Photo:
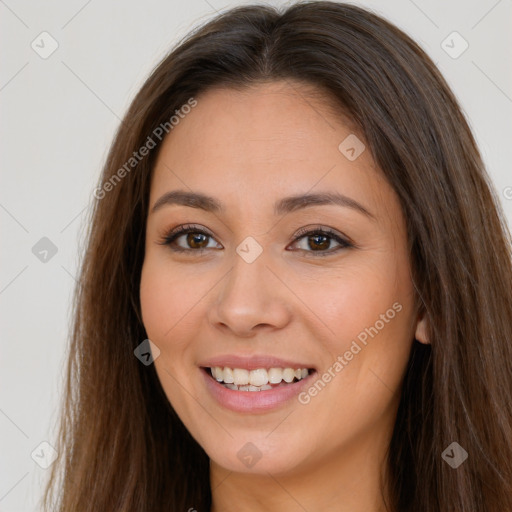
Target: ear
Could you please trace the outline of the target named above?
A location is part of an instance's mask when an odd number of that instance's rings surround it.
[[[427,322],[425,313],[423,312],[420,316],[416,325],[415,338],[418,341],[423,344],[430,344],[430,340],[428,339],[427,332]]]

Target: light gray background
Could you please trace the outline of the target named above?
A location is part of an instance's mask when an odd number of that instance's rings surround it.
[[[37,502],[47,473],[30,456],[42,441],[52,442],[65,359],[71,300],[86,215],[110,143],[121,118],[144,79],[170,47],[195,26],[230,6],[252,3],[243,1],[226,3],[222,0],[162,0],[121,2],[89,0],[30,2],[0,0],[0,34],[3,50],[0,77],[2,184],[0,191],[0,218],[2,233],[0,280],[1,327],[0,392],[0,512],[38,511]],[[429,1],[425,0],[352,1],[376,10],[411,35],[433,58],[463,106],[511,225],[512,221],[512,25],[512,0]],[[469,48],[455,60],[446,53],[440,44],[455,30],[469,43]],[[32,40],[41,45],[39,33],[47,30],[60,46],[47,60],[40,57],[31,47]],[[49,237],[59,251],[44,264],[32,252],[32,248],[42,237]],[[286,5],[275,0],[272,5]]]

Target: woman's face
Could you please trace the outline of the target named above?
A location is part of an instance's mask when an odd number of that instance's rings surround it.
[[[141,289],[142,316],[148,337],[161,351],[154,364],[162,387],[181,420],[216,465],[237,472],[289,474],[352,457],[354,453],[383,454],[394,424],[401,383],[414,336],[424,337],[415,313],[404,221],[396,195],[373,164],[370,152],[350,129],[296,83],[273,82],[242,91],[214,89],[197,98],[197,105],[174,127],[162,145],[152,178]],[[190,230],[177,236],[165,238],[180,226]]]

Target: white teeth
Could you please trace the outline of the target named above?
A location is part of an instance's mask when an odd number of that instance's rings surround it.
[[[234,377],[232,368],[224,367],[223,374],[223,379],[224,383],[228,384],[229,383],[234,383]]]
[[[283,380],[285,380],[285,382],[290,383],[292,382],[295,376],[294,370],[290,368],[287,368],[283,370]]]
[[[238,369],[238,368],[233,370],[234,385],[235,384],[239,386],[241,385],[245,385],[249,384],[249,371],[245,369]]]
[[[222,368],[218,367],[213,367],[212,370],[214,378],[219,381],[223,381],[223,372]]]
[[[270,368],[268,372],[268,378],[269,382],[273,384],[277,384],[280,383],[283,377],[283,370],[280,368]]]
[[[249,374],[249,381],[251,385],[256,386],[262,386],[268,383],[268,377],[267,370],[265,369],[257,369],[255,370],[251,370]]]
[[[223,384],[229,389],[243,391],[256,391],[272,389],[271,384],[277,385],[283,381],[287,383],[303,379],[309,375],[308,368],[302,368],[297,369],[289,368],[275,368],[266,369],[262,368],[251,370],[237,368],[221,367],[211,367],[211,373],[214,379]]]

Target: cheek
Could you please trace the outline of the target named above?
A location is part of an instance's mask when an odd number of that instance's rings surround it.
[[[177,271],[170,272],[166,265],[159,264],[150,258],[143,263],[140,286],[140,297],[143,322],[149,338],[153,337],[155,341],[166,344],[173,339],[181,339],[181,335],[177,338],[176,334],[186,328],[194,314],[194,307],[205,294],[200,282],[196,280],[191,281],[185,278]]]
[[[196,293],[192,293],[181,277],[165,271],[165,267],[148,257],[143,264],[140,286],[140,298],[143,323],[148,337],[160,350],[160,355],[155,359],[154,364],[160,382],[170,402],[174,408],[183,412],[189,407],[182,391],[182,385],[192,389],[188,381],[190,374],[189,369],[182,363],[187,357],[187,351],[190,347],[189,341],[190,337],[189,330],[193,328],[193,305],[197,302]]]
[[[155,341],[164,339],[166,333],[173,324],[170,312],[176,311],[174,293],[170,293],[171,288],[166,285],[165,280],[158,278],[158,273],[151,266],[144,264],[142,274],[140,288],[140,296],[142,317],[145,328],[149,338]]]
[[[407,267],[397,266],[394,258],[350,268],[350,272],[341,273],[335,278],[317,278],[314,283],[302,283],[300,291],[303,300],[316,314],[315,324],[326,335],[322,337],[323,348],[322,373],[331,370],[337,377],[331,378],[327,374],[325,380],[329,380],[329,399],[339,401],[339,395],[343,394],[347,403],[351,402],[354,408],[361,406],[379,409],[379,402],[384,403],[391,397],[390,390],[395,391],[399,386],[406,366],[413,337],[412,321],[413,309],[412,285],[407,274]],[[347,391],[357,400],[351,401],[346,395]]]
[[[175,406],[182,402],[177,381],[184,382],[188,377],[187,370],[181,362],[186,358],[187,342],[190,336],[187,332],[187,321],[190,321],[192,312],[187,293],[179,287],[183,287],[183,282],[176,278],[168,276],[155,265],[151,265],[149,260],[143,267],[141,279],[140,294],[142,317],[147,336],[159,349],[160,353],[154,362],[156,372],[169,401]]]
[[[403,313],[397,314],[393,307],[394,303],[399,302],[404,307],[410,300],[409,288],[404,281],[408,276],[399,275],[394,267],[394,261],[373,261],[368,263],[346,266],[347,270],[341,269],[337,272],[331,272],[324,275],[314,274],[309,277],[303,275],[296,283],[297,294],[316,316],[316,323],[326,334],[333,349],[343,349],[346,342],[356,338],[358,334],[374,325],[389,310],[388,317],[392,317],[391,321],[385,324],[385,331],[389,331],[399,317],[405,317]]]

